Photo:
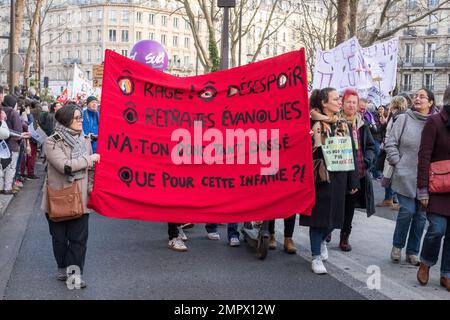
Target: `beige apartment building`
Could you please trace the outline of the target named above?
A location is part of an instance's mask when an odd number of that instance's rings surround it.
[[[169,56],[169,73],[179,76],[189,76],[204,73],[203,67],[197,60],[197,53],[189,24],[184,18],[184,10],[176,10],[180,6],[174,0],[142,1],[86,1],[80,0],[69,3],[65,1],[55,1],[55,4],[47,14],[43,37],[46,44],[43,48],[42,61],[43,66],[42,75],[50,78],[50,86],[60,93],[62,87],[69,85],[72,77],[73,64],[77,63],[90,79],[92,78],[92,66],[103,62],[105,49],[109,49],[128,57],[134,43],[140,40],[149,39],[159,41],[166,49]],[[284,1],[285,5],[276,10],[272,19],[272,28],[278,27],[277,32],[266,41],[256,60],[260,60],[300,48],[298,30],[292,27],[292,22],[281,23],[292,8],[289,1]],[[250,32],[242,38],[241,65],[250,62],[267,23],[272,2],[268,0],[257,14]],[[198,11],[197,22],[200,29],[200,37],[203,43],[207,45],[208,37],[207,26],[202,14]],[[218,19],[216,35],[220,51],[221,19]],[[247,14],[243,18],[243,26],[252,15]],[[291,19],[298,19],[299,15],[290,15]]]

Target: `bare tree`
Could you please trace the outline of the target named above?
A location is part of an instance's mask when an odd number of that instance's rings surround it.
[[[36,0],[35,3],[34,12],[33,16],[31,20],[29,42],[25,59],[24,74],[24,85],[28,87],[29,86],[30,70],[30,63],[35,46],[36,30],[39,24],[40,18],[40,12],[43,4],[43,0]]]
[[[336,45],[338,45],[343,42],[347,40],[348,36],[348,30],[349,8],[349,0],[337,0],[337,30]]]

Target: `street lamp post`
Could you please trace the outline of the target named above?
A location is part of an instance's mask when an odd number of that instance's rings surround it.
[[[15,30],[15,1],[11,0],[10,5],[11,5],[10,12],[10,26],[9,47],[9,79],[10,93],[14,92],[15,76],[14,60],[14,56],[13,52],[15,44],[14,34]]]
[[[218,0],[218,7],[224,8],[224,14],[222,32],[221,54],[221,58],[220,69],[224,70],[228,69],[228,60],[229,46],[229,8],[233,8],[236,4],[236,0]]]
[[[238,60],[238,65],[241,66],[241,59],[242,41],[242,16],[243,4],[243,0],[240,0],[240,4],[239,19],[239,46],[238,53],[239,51]]]

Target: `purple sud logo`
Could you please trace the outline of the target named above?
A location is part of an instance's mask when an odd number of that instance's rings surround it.
[[[135,87],[133,79],[129,76],[128,75],[126,76],[122,76],[116,80],[119,88],[124,95],[129,96],[134,92]],[[124,70],[124,72],[131,74],[128,70]]]

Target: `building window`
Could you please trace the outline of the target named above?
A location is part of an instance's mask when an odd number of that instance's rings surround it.
[[[87,14],[87,18],[88,22],[92,22],[92,11],[88,11]]]
[[[90,71],[86,71],[86,76],[88,80],[91,80],[91,72]]]
[[[161,44],[166,45],[166,36],[167,35],[163,34],[161,36]]]
[[[76,58],[79,59],[80,59],[80,50],[77,50]]]
[[[163,26],[167,26],[167,16],[163,15],[161,18],[161,25]]]
[[[109,13],[109,20],[110,22],[114,22],[114,24],[117,20],[116,16],[116,12],[113,10],[112,9]]]
[[[136,18],[138,23],[142,23],[142,14],[143,16],[142,12],[137,12]]]
[[[190,47],[190,38],[186,37],[184,40],[184,47],[187,49],[191,48]]]
[[[87,41],[90,42],[91,42],[92,38],[92,31],[89,30],[87,33]]]
[[[155,15],[151,13],[149,15],[149,23],[150,25],[154,25],[154,21]]]
[[[128,23],[129,21],[129,11],[122,11],[122,20],[124,23]]]
[[[67,34],[67,43],[71,43],[72,38],[72,34],[73,33],[69,32]]]
[[[97,13],[97,19],[100,21],[102,21],[103,17],[103,12],[102,10],[98,10]]]
[[[109,41],[114,42],[116,42],[116,30],[109,30]]]
[[[127,30],[122,30],[121,39],[122,42],[128,42],[129,40],[129,31]]]
[[[173,27],[176,29],[180,28],[179,27],[179,20],[178,18],[174,18],[173,21]]]
[[[432,9],[438,6],[439,2],[439,0],[428,0],[428,5],[429,9]]]
[[[412,87],[411,74],[404,74],[403,77],[403,86],[402,91],[411,91],[412,89]]]
[[[155,33],[149,33],[149,39],[151,40],[155,40]]]
[[[173,39],[173,47],[177,48],[178,46],[178,36],[174,36]]]
[[[142,32],[141,31],[137,31],[136,34],[136,41],[138,41],[142,39]]]
[[[448,74],[448,81],[447,85],[450,85],[450,74]]]
[[[102,32],[99,28],[99,30],[97,30],[97,41],[101,41],[102,37]]]
[[[185,21],[185,29],[188,30],[190,29],[190,25],[188,21]]]
[[[408,43],[406,44],[405,45],[405,63],[412,63],[413,51],[413,44],[409,43]]]
[[[101,50],[99,49],[97,49],[97,61],[101,61]]]
[[[92,59],[91,54],[91,50],[88,50],[87,53],[87,62],[91,62],[91,57]]]
[[[433,91],[434,89],[434,79],[433,74],[425,74],[425,86],[428,90]]]
[[[67,51],[67,59],[70,59],[71,55],[70,51]]]
[[[58,62],[61,62],[61,53],[62,52],[58,51]]]
[[[431,64],[435,62],[436,44],[434,43],[427,43],[426,46],[426,63]]]
[[[189,67],[190,61],[189,60],[189,56],[184,56],[184,67]]]
[[[81,42],[81,31],[78,31],[77,34],[77,42]]]
[[[52,56],[53,56],[52,52],[49,52],[49,63],[52,63]]]
[[[49,34],[49,42],[51,43],[53,39],[53,34]]]
[[[126,57],[128,57],[128,51],[126,50],[122,50],[122,55]]]

